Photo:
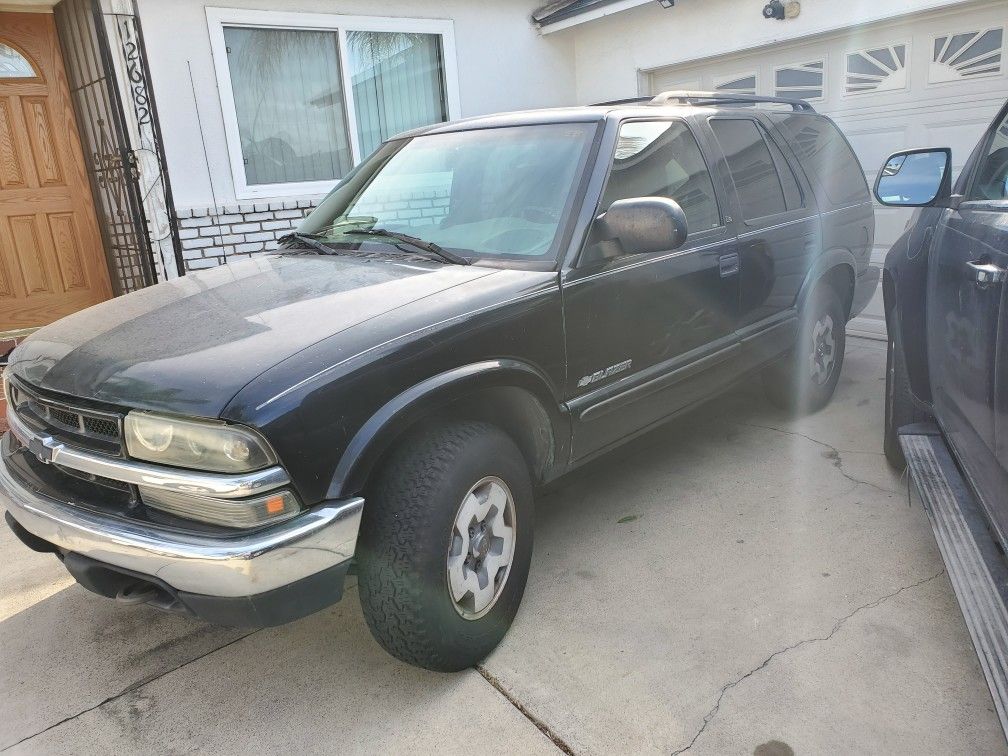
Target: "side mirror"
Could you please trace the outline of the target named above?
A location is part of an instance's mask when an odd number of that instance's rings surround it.
[[[951,150],[946,148],[908,150],[895,153],[889,157],[878,175],[874,189],[875,198],[883,205],[901,207],[946,206],[951,196]]]
[[[662,197],[639,197],[614,201],[605,213],[598,217],[601,233],[607,238],[619,241],[623,254],[649,253],[674,250],[682,246],[687,238],[687,223],[685,213],[676,201]]]

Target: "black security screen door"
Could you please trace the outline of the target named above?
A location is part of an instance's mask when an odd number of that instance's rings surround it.
[[[54,11],[70,88],[103,237],[113,288],[117,294],[136,290],[178,274],[178,242],[154,107],[150,92],[138,21],[131,10],[108,17],[116,32],[116,48],[110,47],[106,21],[96,0],[63,0]],[[116,68],[129,84],[130,108],[125,110],[116,81]]]

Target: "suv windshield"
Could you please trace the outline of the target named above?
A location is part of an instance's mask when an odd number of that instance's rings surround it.
[[[496,128],[426,135],[387,144],[347,177],[305,221],[299,230],[329,245],[361,245],[360,229],[371,229],[406,234],[473,260],[554,261],[561,223],[566,217],[596,129],[595,123],[570,123]],[[397,244],[390,236],[369,235],[366,242],[387,245]]]

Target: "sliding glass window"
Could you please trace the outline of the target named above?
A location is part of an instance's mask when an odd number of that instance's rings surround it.
[[[454,50],[450,22],[207,8],[237,198],[324,193],[356,164],[394,134],[453,118],[454,67],[447,65],[446,49]]]
[[[362,155],[370,154],[382,141],[400,132],[447,120],[440,35],[431,34],[391,32],[348,31],[347,35],[351,76],[359,142]]]

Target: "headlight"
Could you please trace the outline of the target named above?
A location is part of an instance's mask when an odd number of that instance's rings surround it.
[[[264,439],[250,429],[218,422],[186,420],[133,411],[127,414],[124,425],[126,447],[131,457],[177,467],[227,473],[247,472],[262,469],[276,463],[276,457]]]

